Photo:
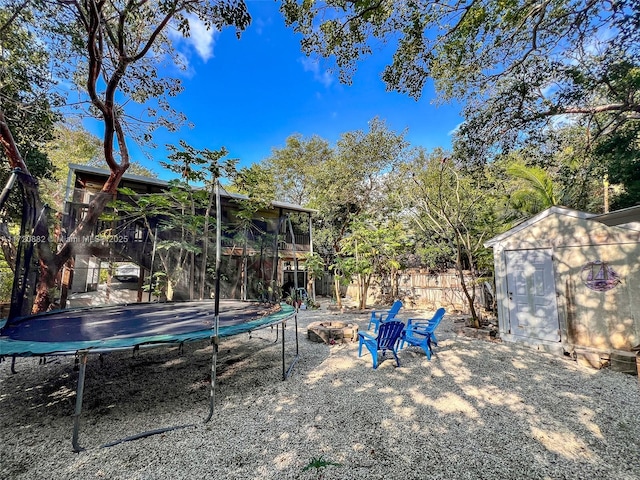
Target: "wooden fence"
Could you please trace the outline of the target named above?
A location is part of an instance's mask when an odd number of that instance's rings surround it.
[[[458,311],[464,313],[468,313],[469,308],[463,292],[458,274],[453,270],[440,273],[431,273],[425,270],[404,270],[397,276],[398,286],[398,298],[404,302],[407,307],[416,308],[435,309],[439,307],[444,307],[450,312]],[[389,276],[373,280],[368,292],[367,305],[389,304],[393,299],[391,281]],[[476,297],[475,304],[479,307],[489,311],[493,310],[493,287],[491,282],[483,282],[476,286]],[[357,298],[358,286],[353,281],[348,287],[346,293],[351,298]],[[471,277],[464,276],[469,289],[472,284]]]

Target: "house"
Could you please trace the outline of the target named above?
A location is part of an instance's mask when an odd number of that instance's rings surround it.
[[[222,188],[220,193],[223,227],[221,257],[222,298],[258,299],[297,276],[299,285],[303,286],[306,279],[303,256],[312,250],[311,209],[283,202],[272,202],[271,207],[255,212],[250,227],[243,233],[234,228],[245,196],[228,192]],[[165,262],[158,246],[165,240],[172,240],[175,233],[156,229],[162,223],[158,217],[147,222],[100,220],[93,234],[74,245],[74,262],[62,273],[63,287],[68,294],[80,292],[95,291],[106,276],[103,272],[110,268],[115,278],[122,277],[123,281],[137,281],[138,301],[142,299],[142,288],[151,274],[174,268]],[[90,201],[102,186],[109,172],[92,166],[70,164],[65,199],[61,233],[62,239],[71,232],[86,213]],[[208,242],[209,255],[203,264],[203,239],[199,237],[196,251],[187,262],[188,268],[182,269],[181,289],[177,290],[174,299],[196,298],[202,286],[206,297],[211,297],[213,270],[211,265],[215,257],[215,205],[210,213],[213,231]],[[140,195],[167,192],[169,183],[158,179],[125,174],[120,184],[120,188],[128,188]],[[128,271],[126,280],[118,271]],[[116,198],[127,199],[124,195],[118,194]],[[203,265],[206,270],[202,276]]]
[[[631,350],[640,343],[640,216],[616,213],[597,215],[562,207],[554,206],[486,242],[485,246],[493,248],[494,256],[499,333],[503,341],[523,343],[541,349],[578,357],[597,367],[605,362],[634,355]]]

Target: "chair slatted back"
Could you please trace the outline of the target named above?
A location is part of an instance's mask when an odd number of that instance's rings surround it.
[[[399,321],[389,321],[382,324],[379,329],[377,339],[379,350],[392,350],[395,344],[401,335],[404,328],[404,323]]]
[[[436,328],[444,317],[446,311],[443,307],[439,308],[431,319],[409,319],[408,322],[407,329],[414,329],[420,332],[425,333],[433,333]]]
[[[396,300],[392,305],[390,309],[386,318],[386,320],[390,320],[394,318],[399,312],[403,305],[402,301],[398,300]]]
[[[443,318],[445,313],[445,309],[441,307],[436,312],[432,318],[430,319],[428,323],[427,330],[428,331],[432,333],[439,324]]]

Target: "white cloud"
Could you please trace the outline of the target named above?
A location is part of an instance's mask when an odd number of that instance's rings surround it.
[[[570,114],[559,114],[551,117],[550,122],[555,128],[568,127],[577,124],[580,117],[580,115]]]
[[[272,22],[270,17],[265,20],[261,18],[256,18],[252,23],[253,28],[255,28],[256,32],[258,35],[262,35],[266,27],[270,26]]]
[[[462,126],[464,122],[460,122],[452,129],[446,134],[449,136],[453,136],[457,134]]]
[[[184,53],[180,52],[176,52],[176,55],[174,61],[177,67],[183,72],[182,75],[189,78],[193,77],[195,73],[195,69],[192,67],[188,58]]]
[[[309,57],[302,57],[300,60],[304,70],[312,73],[315,80],[321,83],[328,88],[333,82],[333,78],[330,71],[327,70],[321,71],[319,62],[317,59],[313,59]]]
[[[215,36],[218,32],[214,29],[207,29],[202,21],[193,15],[189,15],[190,33],[190,37],[185,40],[193,46],[203,61],[206,61],[213,57],[213,51],[215,44]]]
[[[177,49],[181,45],[185,45],[189,48],[194,49],[199,57],[205,62],[214,56],[214,50],[216,37],[219,32],[215,29],[207,29],[203,22],[195,15],[189,14],[187,17],[190,29],[190,37],[184,37],[174,28],[168,29],[168,36],[173,40]],[[185,60],[189,56],[185,51],[181,53]]]
[[[604,53],[609,45],[616,36],[616,33],[612,29],[608,28],[599,28],[594,36],[591,37],[589,41],[585,47],[585,53],[592,55],[600,55]]]

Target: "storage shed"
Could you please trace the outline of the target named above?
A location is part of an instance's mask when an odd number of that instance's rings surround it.
[[[506,232],[486,242],[485,246],[494,248],[494,256],[499,332],[502,339],[509,342],[521,342],[537,348],[566,354],[583,355],[596,367],[599,360],[608,360],[617,355],[631,355],[632,349],[640,343],[640,221],[629,221],[639,218],[617,215],[627,223],[616,225],[616,214],[596,215],[561,207],[553,206]]]

